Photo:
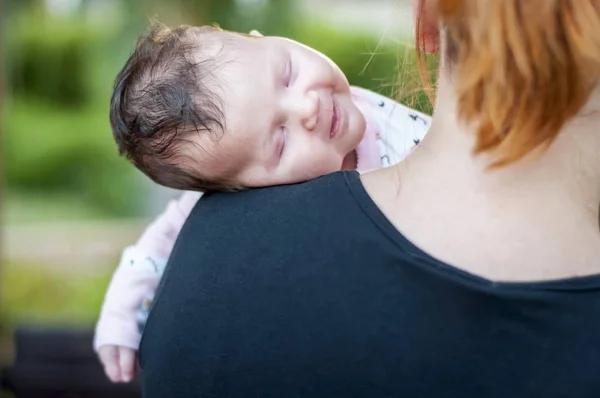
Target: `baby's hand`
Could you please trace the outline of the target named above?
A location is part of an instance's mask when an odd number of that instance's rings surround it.
[[[107,345],[99,348],[98,353],[101,362],[104,368],[105,373],[110,380],[115,383],[126,383],[131,381],[135,375],[137,355],[137,351],[133,349],[121,346]]]

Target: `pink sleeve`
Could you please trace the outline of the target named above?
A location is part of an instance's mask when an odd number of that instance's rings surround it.
[[[107,290],[99,319],[96,328],[94,347],[97,351],[102,345],[113,345],[126,347],[138,350],[141,335],[139,329],[137,317],[144,301],[153,295],[161,279],[164,268],[169,257],[177,237],[185,221],[202,194],[195,192],[185,192],[178,200],[174,200],[169,203],[164,213],[149,225],[137,242],[136,246],[127,248],[122,255],[121,261],[114,274]]]
[[[141,336],[137,316],[145,300],[152,296],[157,287],[163,272],[165,263],[159,263],[134,247],[129,247],[125,251],[109,285],[104,301],[96,328],[94,339],[94,348],[96,352],[101,346],[112,345],[138,349]]]
[[[143,252],[157,259],[165,260],[169,257],[181,229],[185,221],[202,194],[198,192],[185,191],[179,199],[170,201],[164,213],[154,220],[147,228],[137,242],[136,247]]]

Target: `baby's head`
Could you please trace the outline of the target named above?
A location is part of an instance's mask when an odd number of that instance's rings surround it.
[[[364,135],[365,119],[352,100],[348,82],[341,70],[325,56],[296,42],[284,38],[254,36],[223,31],[213,27],[181,27],[173,30],[156,25],[147,36],[140,38],[135,49],[116,79],[110,109],[110,120],[119,151],[155,182],[172,188],[188,190],[226,190],[300,182],[339,170],[347,160],[354,155],[354,150]]]

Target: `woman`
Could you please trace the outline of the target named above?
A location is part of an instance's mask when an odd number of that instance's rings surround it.
[[[600,29],[600,0],[469,0],[424,0],[416,5],[418,51],[442,52],[432,129],[418,148],[398,166],[360,176],[353,172],[339,172],[305,184],[236,193],[208,195],[193,211],[177,243],[144,333],[140,353],[146,397],[238,396],[309,397],[355,396],[444,397],[597,397],[600,390],[600,238],[597,207],[600,202]]]

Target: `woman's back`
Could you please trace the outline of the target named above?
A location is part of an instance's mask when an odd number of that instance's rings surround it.
[[[355,172],[338,173],[304,184],[239,193],[207,195],[193,211],[176,246],[145,331],[141,349],[145,397],[184,396],[261,396],[330,397],[334,396],[477,397],[582,397],[598,395],[600,380],[596,374],[600,364],[600,276],[536,284],[506,284],[489,282],[437,261],[414,246],[393,227],[370,199]]]

